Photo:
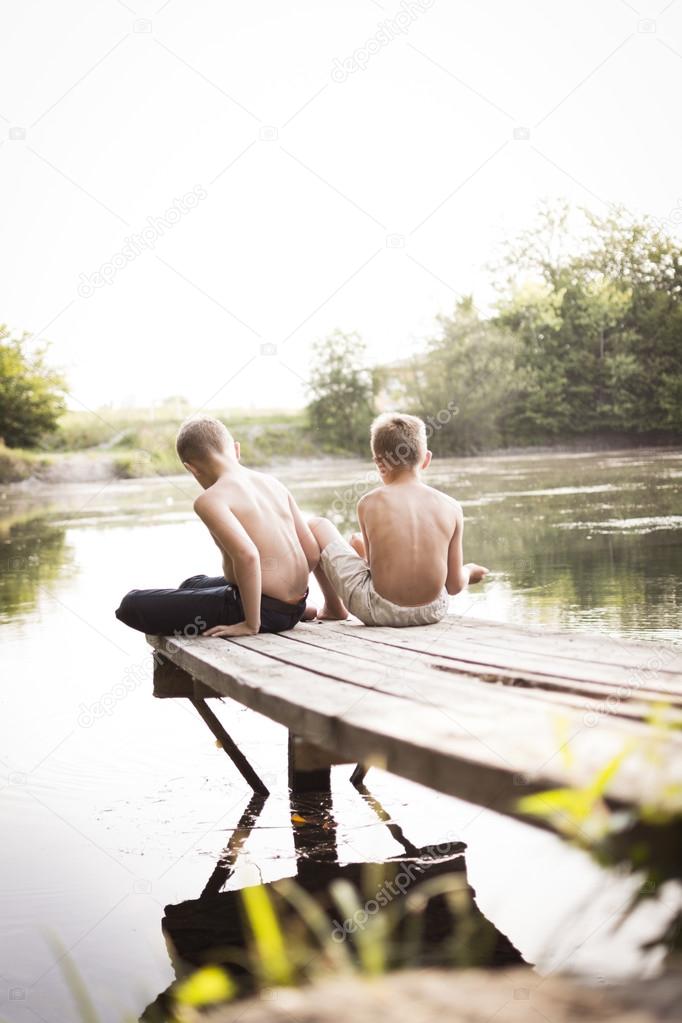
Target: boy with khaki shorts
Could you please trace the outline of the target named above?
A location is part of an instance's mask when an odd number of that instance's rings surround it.
[[[368,626],[407,626],[432,624],[441,620],[448,611],[449,596],[484,578],[489,570],[473,563],[463,564],[462,542],[463,516],[459,502],[422,482],[421,475],[432,461],[427,446],[425,423],[415,416],[389,412],[378,417],[371,426],[371,452],[381,478],[381,485],[361,498],[356,508],[361,532],[353,534],[348,544],[330,520],[315,517],[308,522],[320,549],[320,560],[315,572],[326,602],[319,617],[328,620],[346,619],[349,611]]]

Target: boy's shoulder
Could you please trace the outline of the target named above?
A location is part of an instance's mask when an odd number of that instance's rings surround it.
[[[463,519],[463,514],[461,506],[458,500],[452,496],[434,487],[424,484],[425,489],[427,489],[432,500],[432,507],[435,513],[436,509],[443,509],[452,516],[455,524],[460,523]]]
[[[244,482],[232,478],[220,477],[214,483],[202,491],[194,501],[193,507],[196,512],[201,514],[201,510],[219,506],[223,508],[229,507],[230,501],[239,491],[244,489]]]
[[[443,502],[448,504],[457,509],[461,509],[461,506],[458,500],[453,496],[448,494],[436,487],[427,484],[423,484],[430,492]]]
[[[224,503],[217,488],[217,484],[213,484],[201,492],[195,499],[193,503],[193,508],[196,513],[200,515],[207,510],[219,503]]]
[[[386,489],[382,484],[365,493],[365,494],[360,497],[357,503],[357,508],[360,509],[361,507],[365,508],[381,498]]]

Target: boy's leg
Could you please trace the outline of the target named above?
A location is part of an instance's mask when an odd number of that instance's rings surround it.
[[[179,589],[191,589],[210,588],[227,585],[227,581],[223,576],[215,577],[209,577],[203,574],[198,574],[185,580],[179,585]]]
[[[344,620],[348,618],[349,613],[324,572],[320,561],[314,571],[314,575],[321,589],[324,599],[324,605],[317,615],[320,620]],[[331,542],[343,539],[337,528],[326,518],[316,517],[309,520],[308,524],[317,542],[321,552]]]
[[[358,532],[351,533],[348,543],[353,549],[363,560],[367,561],[367,557],[364,544],[362,533]]]
[[[186,585],[176,589],[131,590],[123,599],[115,617],[131,628],[152,635],[167,635],[182,634],[193,637],[218,624],[234,624],[245,619],[237,589],[221,578],[219,586],[202,586],[191,588]]]

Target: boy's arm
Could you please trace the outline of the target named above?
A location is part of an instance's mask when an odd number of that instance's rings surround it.
[[[235,515],[221,502],[215,501],[209,494],[203,494],[194,502],[195,511],[207,527],[221,550],[228,555],[234,570],[235,581],[238,587],[245,617],[244,621],[233,625],[219,625],[205,631],[205,636],[232,636],[257,634],[260,628],[260,610],[262,589],[259,551]]]
[[[447,594],[454,595],[462,591],[471,583],[479,582],[488,573],[488,569],[473,563],[463,564],[463,530],[464,522],[461,507],[457,503],[455,514],[455,528],[448,549],[448,569],[446,581]]]
[[[366,530],[365,517],[367,496],[363,496],[358,502],[356,510],[358,521],[361,530],[363,551],[361,555],[369,566],[370,563],[370,548]]]
[[[288,497],[289,505],[294,522],[296,533],[306,558],[310,572],[314,571],[318,564],[320,556],[320,551],[316,540],[310,528],[305,520],[292,495],[289,492]]]

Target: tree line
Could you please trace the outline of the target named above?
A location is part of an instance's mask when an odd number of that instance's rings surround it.
[[[541,206],[534,224],[506,246],[493,272],[497,298],[493,311],[483,316],[470,296],[461,298],[450,315],[439,317],[434,335],[414,358],[389,365],[371,366],[361,337],[336,331],[321,342],[311,366],[307,412],[312,441],[328,451],[366,453],[369,422],[380,409],[399,407],[437,425],[431,432],[431,447],[440,454],[466,454],[518,445],[627,442],[662,443],[682,438],[682,247],[663,227],[649,218],[637,219],[616,208],[601,218],[587,211],[573,211],[564,203]],[[65,380],[46,363],[44,346],[34,346],[28,336],[15,337],[0,325],[0,437],[9,447],[33,447],[55,430],[65,407]]]
[[[439,318],[437,331],[415,358],[390,366],[367,366],[365,348],[359,336],[335,332],[321,344],[310,374],[309,422],[320,442],[331,449],[366,452],[368,423],[381,407],[399,407],[440,425],[432,431],[431,446],[441,454],[468,454],[507,446],[591,442],[668,442],[682,437],[682,248],[663,227],[649,218],[636,219],[616,208],[603,217],[557,204],[540,207],[535,224],[506,246],[493,274],[498,297],[492,314],[482,316],[471,297],[460,298],[451,315]],[[437,415],[456,406],[455,415]]]

